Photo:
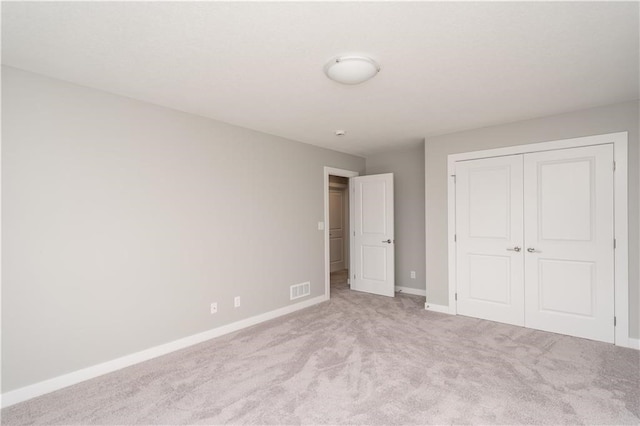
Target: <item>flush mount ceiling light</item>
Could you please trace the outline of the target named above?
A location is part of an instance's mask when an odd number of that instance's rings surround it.
[[[344,56],[333,59],[325,67],[325,74],[331,79],[339,83],[352,85],[359,84],[372,78],[380,71],[380,66],[373,60],[367,57],[361,56]]]

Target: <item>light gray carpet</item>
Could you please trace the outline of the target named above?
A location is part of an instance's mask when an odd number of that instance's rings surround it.
[[[354,292],[339,284],[333,287],[330,301],[296,313],[10,407],[2,411],[2,424],[415,424],[640,424],[640,352],[611,345],[474,319],[424,311],[424,298],[402,295],[393,299]]]

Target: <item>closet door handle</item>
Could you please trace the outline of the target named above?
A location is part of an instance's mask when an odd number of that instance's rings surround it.
[[[534,249],[536,248],[529,247],[531,248],[527,248],[527,252],[532,253],[538,253],[541,251]]]
[[[521,248],[518,246],[516,246],[512,248],[507,248],[508,251],[512,251],[519,252],[521,251]]]

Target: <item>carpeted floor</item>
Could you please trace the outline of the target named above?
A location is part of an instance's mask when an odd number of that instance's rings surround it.
[[[611,345],[469,318],[424,311],[424,298],[406,295],[391,298],[351,292],[338,274],[329,301],[302,311],[16,405],[1,411],[3,425],[31,424],[455,424],[640,424],[640,352]]]

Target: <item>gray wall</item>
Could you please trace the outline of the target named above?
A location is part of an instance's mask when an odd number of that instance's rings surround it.
[[[447,247],[447,158],[449,154],[541,142],[623,131],[629,131],[628,159],[629,179],[629,258],[630,262],[629,281],[630,337],[639,338],[640,332],[639,249],[639,172],[640,168],[638,127],[639,115],[639,102],[635,101],[564,114],[429,138],[425,139],[426,219],[426,278],[427,300],[433,304],[448,305]]]
[[[424,146],[421,142],[418,146],[399,149],[368,156],[366,160],[366,174],[394,173],[395,231],[395,285],[425,290],[425,237],[424,202],[425,198],[424,183],[425,170],[424,165]],[[409,274],[412,270],[416,271],[416,279],[411,279]]]
[[[323,220],[323,165],[364,172],[365,159],[299,143],[4,67],[2,71],[2,245],[2,391],[4,392],[289,305],[289,285],[310,280],[313,297],[324,294],[324,265],[323,232],[317,230],[317,222]],[[233,309],[233,296],[242,296],[242,307]],[[208,305],[216,301],[220,312],[211,316]]]

